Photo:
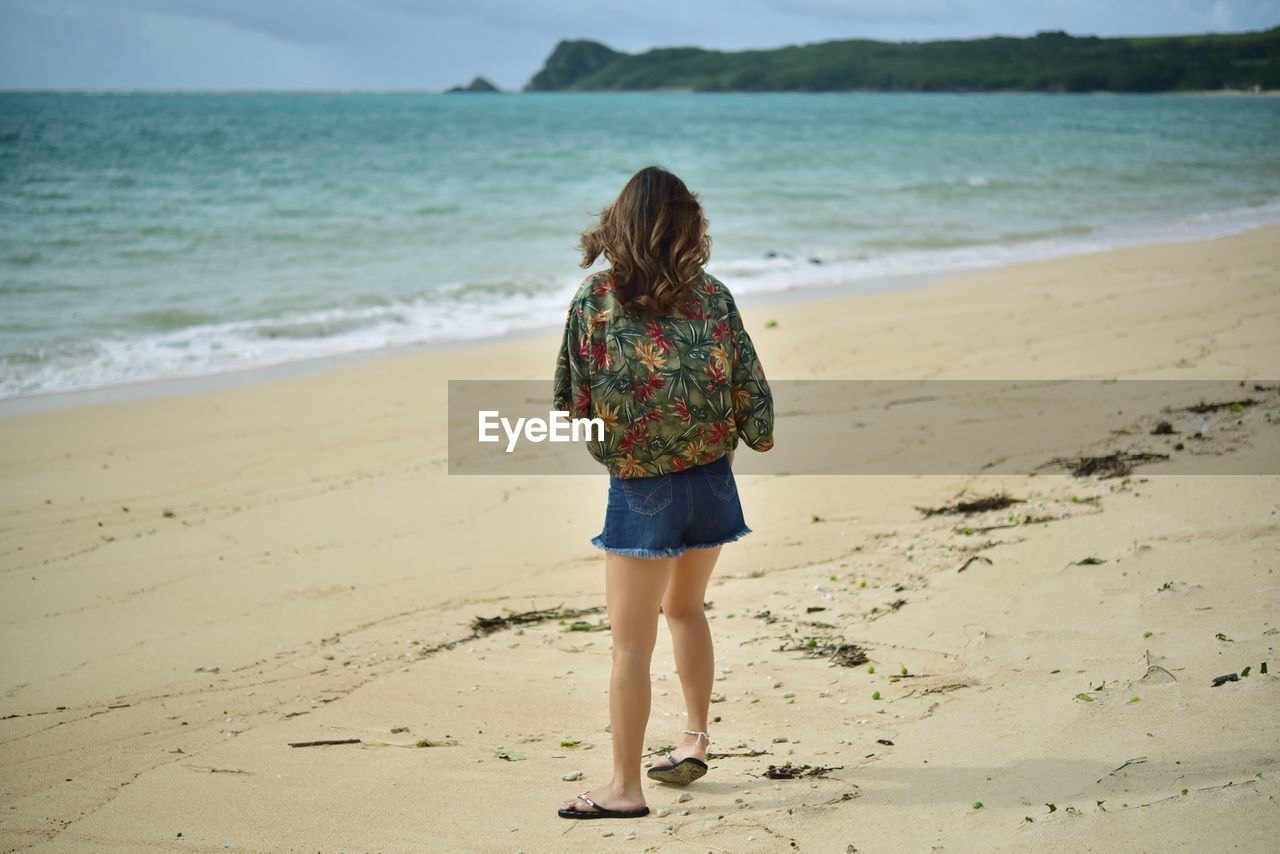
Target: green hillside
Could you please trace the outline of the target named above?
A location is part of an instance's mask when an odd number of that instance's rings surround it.
[[[1280,29],[1238,34],[1128,38],[1077,37],[1061,32],[1045,32],[1029,38],[998,37],[970,40],[895,43],[866,40],[843,40],[766,50],[724,52],[685,47],[656,49],[638,54],[622,53],[592,41],[561,41],[525,88],[529,91],[586,90],[808,91],[1038,91],[1061,92],[1102,91],[1147,92],[1280,87]]]

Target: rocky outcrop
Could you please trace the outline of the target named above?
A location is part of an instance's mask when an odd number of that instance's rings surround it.
[[[525,86],[525,91],[552,91],[575,88],[576,83],[611,64],[618,58],[626,55],[599,43],[587,40],[563,40],[558,43],[540,71]]]
[[[496,93],[500,91],[497,87],[485,78],[481,76],[477,76],[466,87],[456,86],[446,90],[446,93]]]

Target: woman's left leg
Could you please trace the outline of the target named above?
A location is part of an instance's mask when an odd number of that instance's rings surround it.
[[[651,699],[650,667],[656,639],[659,607],[675,565],[675,558],[647,559],[622,556],[610,552],[605,555],[606,603],[612,637],[612,669],[609,697],[614,770],[610,784],[587,791],[593,801],[611,809],[637,809],[644,805],[641,777],[641,758]],[[574,798],[573,809],[592,811],[594,807]]]

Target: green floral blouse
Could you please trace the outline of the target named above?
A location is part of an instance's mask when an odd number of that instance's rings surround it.
[[[758,452],[773,447],[773,400],[755,349],[744,327],[732,295],[724,284],[704,271],[686,301],[669,316],[650,318],[627,314],[617,296],[608,270],[586,277],[569,306],[554,379],[554,407],[576,418],[600,418],[605,426],[604,440],[587,442],[589,453],[619,479],[664,475],[714,461],[737,447],[740,438]]]

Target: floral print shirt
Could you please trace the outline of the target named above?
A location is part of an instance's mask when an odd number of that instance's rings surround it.
[[[759,452],[773,447],[773,401],[765,375],[730,292],[722,282],[704,271],[684,303],[666,317],[648,318],[625,313],[608,270],[587,276],[570,303],[554,378],[554,408],[577,418],[601,418],[605,427],[604,439],[587,442],[589,452],[615,476],[624,479],[667,474],[714,461],[737,447],[740,439]]]

